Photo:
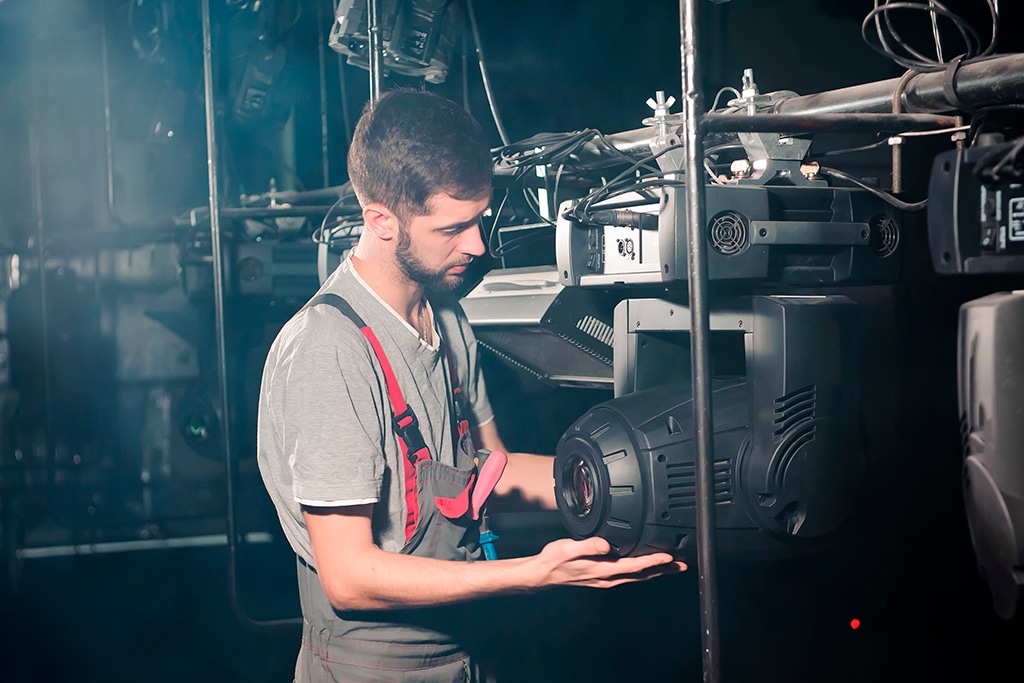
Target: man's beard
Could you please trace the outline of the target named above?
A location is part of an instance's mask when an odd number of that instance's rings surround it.
[[[396,249],[396,259],[405,276],[412,281],[422,285],[426,291],[441,293],[451,292],[458,288],[463,282],[462,275],[448,274],[450,268],[471,263],[471,256],[462,262],[446,265],[436,271],[428,268],[424,265],[411,245],[411,238],[407,229],[403,225],[399,230],[398,241]]]

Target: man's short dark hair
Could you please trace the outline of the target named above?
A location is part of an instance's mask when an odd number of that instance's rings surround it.
[[[429,213],[428,199],[442,191],[457,200],[479,199],[489,192],[493,165],[487,141],[477,121],[465,110],[450,100],[424,91],[400,89],[381,94],[372,108],[367,103],[357,124],[348,154],[348,174],[355,192],[362,206],[374,201],[382,204],[404,221]]]

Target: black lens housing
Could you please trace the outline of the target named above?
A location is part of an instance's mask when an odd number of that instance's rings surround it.
[[[689,546],[695,508],[689,386],[670,385],[656,389],[643,391],[597,405],[582,417],[564,434],[556,450],[555,465],[556,499],[566,527],[576,539],[597,535],[608,540],[617,555],[640,555],[663,550],[683,555]],[[738,408],[723,414],[715,447],[736,456],[747,432],[746,390],[742,379],[718,384],[717,401],[721,404],[731,403]],[[579,473],[585,468],[593,485],[589,507],[580,504]],[[742,526],[751,527],[750,520],[742,513],[732,515]]]

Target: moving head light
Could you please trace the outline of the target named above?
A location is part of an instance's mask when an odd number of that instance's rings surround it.
[[[714,491],[720,555],[731,560],[802,552],[839,528],[853,511],[864,477],[864,453],[860,437],[858,352],[859,322],[857,306],[845,297],[754,296],[746,329],[747,376],[717,379],[713,386]],[[619,555],[642,555],[661,550],[692,559],[696,526],[695,447],[690,383],[673,383],[622,395],[593,407],[566,431],[557,445],[554,469],[556,499],[567,529],[577,539],[598,535],[608,540]]]
[[[967,521],[980,572],[989,585],[994,611],[1006,620],[1012,618],[1019,609],[1024,581],[1020,570],[1024,562],[1024,456],[1020,447],[1024,440],[1024,423],[1020,420],[1021,406],[1024,402],[1024,357],[1020,352],[1024,337],[1024,291],[995,293],[964,304],[960,308],[958,359],[958,399],[964,460],[963,484]]]
[[[928,196],[928,237],[934,269],[941,274],[1024,273],[1024,187],[1021,182],[1024,172],[1021,160],[1024,137],[1005,142],[999,134],[982,135],[975,146],[939,153],[932,164]]]
[[[423,78],[426,82],[436,84],[445,82],[459,28],[461,4],[445,0],[384,0],[381,4],[380,29],[384,50],[382,65],[385,71],[393,71],[402,75]],[[348,57],[348,63],[365,69],[369,69],[369,37],[366,1],[342,0],[336,4],[334,23],[330,33],[329,44],[335,51]]]
[[[820,186],[711,186],[706,187],[708,276],[711,281],[762,281],[803,286],[892,282],[897,280],[902,252],[900,221],[892,207],[866,191]],[[631,211],[602,210],[598,203],[588,224],[574,219],[572,199],[562,205],[556,228],[556,258],[562,282],[568,286],[608,286],[622,284],[653,284],[687,280],[685,197],[682,187],[665,187],[659,200],[643,202],[627,197],[619,204],[632,203]],[[627,218],[613,220],[616,214]]]

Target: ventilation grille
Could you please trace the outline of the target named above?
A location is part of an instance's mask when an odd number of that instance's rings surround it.
[[[802,423],[809,421],[813,419],[816,406],[816,387],[812,385],[794,391],[782,397],[776,399],[774,403],[774,434],[778,436],[783,435]]]
[[[709,223],[708,238],[713,249],[721,254],[728,256],[736,255],[744,251],[749,246],[748,228],[746,219],[741,214],[731,211],[725,211],[714,216]]]
[[[696,480],[695,463],[675,463],[666,465],[667,499],[667,506],[669,510],[683,509],[694,509],[696,505]],[[715,460],[713,468],[714,496],[715,504],[730,503],[733,498],[733,463],[732,459]]]
[[[874,253],[883,258],[890,256],[896,251],[900,240],[900,232],[898,224],[891,218],[883,214],[877,214],[869,221],[870,232],[869,246]]]
[[[802,447],[814,440],[816,428],[814,420],[816,405],[816,387],[812,385],[797,390],[775,400],[775,406],[773,426],[775,436],[782,438],[777,450],[777,456],[774,460],[771,475],[777,485],[782,487],[788,467]]]
[[[589,335],[604,344],[609,346],[613,346],[613,340],[614,330],[611,326],[599,319],[588,315],[577,321],[576,328]]]

